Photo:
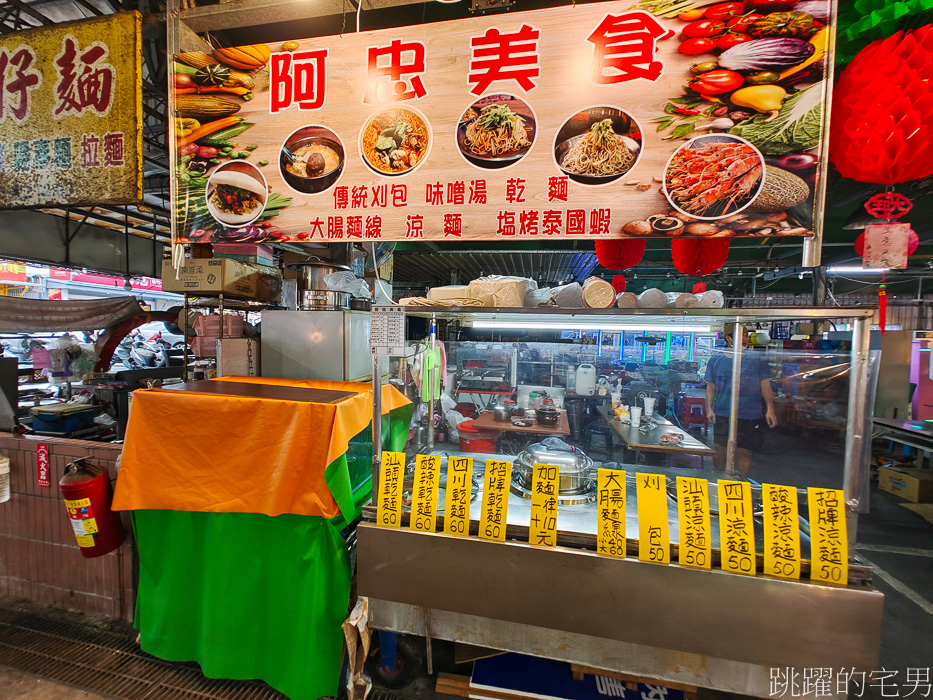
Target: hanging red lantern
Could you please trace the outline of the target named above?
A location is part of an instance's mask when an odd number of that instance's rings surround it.
[[[595,250],[599,263],[605,268],[611,270],[624,270],[638,264],[643,258],[646,248],[646,240],[631,239],[633,240],[600,240],[595,242]]]
[[[919,239],[917,234],[911,229],[909,234],[908,243],[908,255],[913,254],[919,246]],[[864,240],[865,234],[861,233],[855,241],[854,246],[856,252],[860,257],[864,257]]]
[[[624,292],[626,288],[627,284],[626,278],[622,275],[615,275],[612,280],[612,284],[614,291],[618,294]]]
[[[861,51],[843,71],[833,91],[833,107],[830,125],[830,159],[842,176],[863,182],[891,185],[933,175],[933,92],[929,89],[933,80],[933,24],[909,31],[897,33],[886,39],[874,42]]]
[[[726,261],[729,251],[730,238],[704,239],[687,239],[679,238],[672,241],[672,258],[676,269],[684,275],[701,276],[710,274],[721,268]]]

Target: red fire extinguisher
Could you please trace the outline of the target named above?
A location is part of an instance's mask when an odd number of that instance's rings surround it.
[[[113,495],[108,473],[105,469],[88,463],[85,457],[68,465],[59,485],[72,526],[82,555],[87,558],[100,557],[114,550],[124,542],[125,535],[119,515],[111,509]]]

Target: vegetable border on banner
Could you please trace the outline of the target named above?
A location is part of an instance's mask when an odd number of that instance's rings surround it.
[[[141,37],[141,15],[133,11],[85,21],[54,25],[0,36],[0,208],[139,203],[143,197],[142,146]]]
[[[621,2],[514,13],[344,35],[177,54],[174,62],[176,233],[180,242],[253,241],[444,240],[589,239],[761,236],[810,236],[823,208],[815,188],[823,152],[829,0],[811,2],[815,13],[762,11],[699,21],[702,27],[665,15],[665,0],[647,0],[640,6]]]

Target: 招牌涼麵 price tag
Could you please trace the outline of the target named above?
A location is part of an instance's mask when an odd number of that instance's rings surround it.
[[[377,524],[384,527],[399,527],[401,519],[402,499],[402,489],[404,477],[405,454],[400,452],[383,451],[381,459],[380,468],[380,478],[378,486],[377,519]]]
[[[626,556],[627,545],[626,536],[626,471],[601,468],[598,470],[597,489],[597,508],[598,516],[597,551],[601,554],[622,558]]]
[[[705,569],[711,569],[711,549],[708,483],[706,479],[676,476],[678,498],[679,538],[679,565]]]
[[[482,506],[482,512],[479,533],[480,538],[501,541],[505,540],[508,503],[509,486],[511,475],[511,463],[492,459],[486,461]]]
[[[473,458],[452,456],[448,458],[446,489],[445,494],[444,534],[463,536],[469,535],[470,511],[473,463]]]
[[[662,564],[670,564],[669,526],[665,475],[636,473],[636,491],[639,528],[639,559],[643,561]]]
[[[529,544],[552,547],[556,546],[557,518],[558,500],[557,502],[559,470],[558,466],[534,463],[533,469],[531,508],[529,534]]]
[[[799,579],[801,554],[800,545],[797,493],[795,487],[769,484],[762,484],[762,493],[764,512],[764,574],[789,579]]]
[[[440,456],[419,454],[416,459],[416,465],[414,477],[409,529],[425,532],[434,532],[436,528],[436,519],[437,501],[441,459]]]
[[[756,554],[753,524],[753,516],[750,485],[746,482],[718,480],[718,501],[721,559],[721,568],[732,573],[756,575]]]
[[[846,585],[848,581],[848,542],[844,495],[842,490],[810,487],[808,491],[811,560],[810,579],[837,585]]]

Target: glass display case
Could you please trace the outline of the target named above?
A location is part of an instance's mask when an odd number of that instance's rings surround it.
[[[716,657],[718,666],[699,684],[736,692],[767,694],[767,667],[819,662],[821,666],[871,666],[880,645],[881,594],[871,588],[871,571],[855,559],[857,513],[867,507],[867,468],[874,375],[867,342],[871,309],[782,309],[683,310],[620,313],[616,310],[408,309],[405,314],[430,318],[441,331],[425,339],[409,338],[406,361],[395,364],[392,381],[405,386],[425,379],[416,372],[418,350],[442,343],[447,365],[445,394],[416,408],[406,456],[402,528],[393,532],[364,522],[360,531],[360,592],[371,597],[375,626],[423,634],[431,628],[411,610],[430,608],[435,636],[522,652],[537,644],[555,658],[681,682],[695,682],[698,674],[667,656],[651,657],[646,650],[655,646],[698,658]],[[849,579],[834,588],[810,578],[809,488],[837,489],[844,495]],[[751,501],[756,577],[724,572],[720,531],[719,480],[747,483]],[[801,576],[791,581],[768,577],[763,565],[774,542],[765,538],[765,495],[773,485],[786,487],[796,495]],[[707,483],[712,568],[702,571],[676,565],[678,548],[682,546],[677,477],[695,478]],[[671,565],[661,566],[640,561],[638,479],[656,476],[665,484]],[[600,520],[596,477],[603,468],[625,477],[625,560],[603,556],[596,547]],[[416,461],[419,454],[440,455],[437,540],[406,529]],[[498,600],[498,596],[525,595],[534,581],[552,592],[554,603],[583,585],[609,596],[618,627],[611,628],[595,614],[573,614]],[[731,341],[777,322],[817,322],[821,320],[850,320],[854,331],[848,340],[773,341],[761,348]],[[557,548],[532,547],[534,464],[558,466]],[[460,457],[473,458],[467,539],[442,535],[448,463]],[[481,538],[486,464],[508,463],[504,543]],[[493,401],[463,398],[478,375],[498,382]],[[834,643],[793,626],[802,609],[810,612],[809,624],[834,629]],[[582,331],[595,328],[615,343],[581,344]],[[765,633],[783,625],[790,647]],[[646,617],[632,601],[659,606],[656,615]],[[495,601],[479,592],[494,584]],[[707,630],[683,635],[684,624]],[[557,648],[573,637],[572,651]],[[530,595],[543,606],[546,597]]]

